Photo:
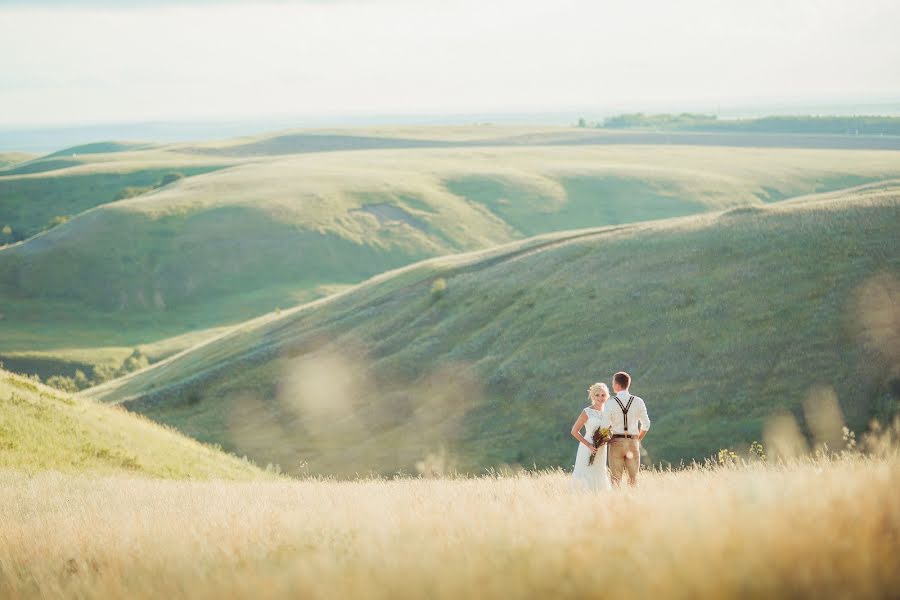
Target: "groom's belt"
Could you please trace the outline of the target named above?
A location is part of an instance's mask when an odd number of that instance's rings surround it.
[[[639,435],[623,434],[613,434],[612,438],[620,438],[635,439],[639,438]]]

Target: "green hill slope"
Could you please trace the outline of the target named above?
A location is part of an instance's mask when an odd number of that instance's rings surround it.
[[[576,449],[567,431],[585,403],[585,387],[625,367],[636,377],[635,392],[647,399],[654,425],[646,446],[653,460],[677,462],[759,440],[765,420],[781,410],[799,414],[808,394],[823,387],[835,389],[850,425],[860,428],[873,416],[885,417],[898,411],[899,382],[895,295],[900,292],[900,188],[887,185],[773,205],[738,208],[702,216],[547,235],[484,252],[432,260],[382,276],[338,296],[258,320],[150,368],[91,391],[96,397],[128,406],[196,437],[289,469],[350,475],[356,472],[410,470],[423,461],[447,461],[467,470],[502,464],[569,465]]]
[[[223,166],[173,159],[156,166],[151,161],[141,164],[111,162],[94,165],[71,160],[42,159],[27,163],[9,171],[0,171],[0,228],[9,228],[9,233],[0,234],[0,243],[10,243],[24,240],[96,206],[148,192],[162,185],[169,179],[215,171]]]
[[[900,158],[891,152],[750,151],[735,149],[728,155],[706,148],[621,147],[536,148],[532,149],[379,151],[309,155],[246,165],[187,179],[134,198],[96,207],[27,242],[0,251],[0,290],[9,297],[72,299],[100,309],[138,312],[170,310],[199,303],[224,302],[242,293],[287,284],[295,291],[314,290],[317,285],[354,283],[382,271],[430,256],[480,248],[554,230],[622,223],[694,213],[820,191],[900,175]],[[282,288],[273,294],[267,309],[296,299]]]
[[[103,473],[122,472],[168,478],[199,478],[252,479],[264,477],[264,473],[249,463],[203,445],[140,417],[119,409],[69,395],[0,369],[0,469],[12,469],[32,472],[44,470]]]
[[[480,249],[550,231],[635,222],[763,203],[900,176],[900,152],[805,150],[608,144],[592,145],[604,132],[494,128],[410,129],[290,134],[204,144],[146,148],[104,143],[43,161],[74,160],[78,164],[32,175],[0,176],[0,223],[12,223],[5,242],[59,223],[48,231],[0,250],[0,358],[13,368],[37,374],[74,376],[77,368],[93,380],[118,369],[138,349],[149,356],[148,344],[182,349],[166,339],[210,330],[327,295],[381,272],[433,256]],[[403,145],[410,141],[438,147],[371,149],[376,144]],[[189,175],[161,187],[172,173]]]

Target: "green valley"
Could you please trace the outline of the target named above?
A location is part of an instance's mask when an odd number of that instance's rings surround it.
[[[546,234],[475,253],[437,258],[384,274],[336,296],[251,321],[187,352],[90,391],[95,398],[120,403],[197,438],[298,473],[408,472],[435,459],[469,472],[501,465],[568,466],[576,448],[567,431],[586,402],[586,386],[624,368],[635,376],[634,391],[646,398],[654,424],[645,444],[652,462],[664,464],[706,456],[723,447],[738,447],[759,439],[766,420],[781,412],[803,417],[804,402],[818,394],[836,394],[850,427],[863,429],[872,418],[888,419],[898,411],[896,296],[900,291],[900,187],[889,182],[767,205],[755,203],[689,217]]]
[[[71,148],[0,171],[0,226],[10,244],[0,251],[0,358],[10,367],[45,378],[56,375],[74,377],[77,369],[95,383],[123,370],[124,362],[137,351],[155,362],[254,316],[326,296],[384,271],[445,254],[482,249],[552,231],[628,223],[702,213],[734,207],[756,207],[786,198],[900,177],[900,159],[896,151],[734,147],[705,140],[704,145],[655,145],[632,135],[572,129],[483,127],[411,128],[302,132],[203,143],[155,145],[109,142]]]

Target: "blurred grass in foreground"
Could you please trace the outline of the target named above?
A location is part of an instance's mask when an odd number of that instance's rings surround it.
[[[900,589],[896,558],[900,549],[900,504],[895,499],[900,480],[900,453],[882,442],[868,445],[877,455],[845,454],[839,458],[805,459],[788,463],[740,460],[674,472],[646,472],[640,488],[599,495],[571,492],[568,473],[556,471],[467,479],[378,479],[343,482],[313,479],[290,482],[180,482],[122,478],[95,478],[50,474],[32,477],[10,472],[0,474],[0,596],[61,598],[382,597],[665,597],[669,598],[796,597],[882,598]]]

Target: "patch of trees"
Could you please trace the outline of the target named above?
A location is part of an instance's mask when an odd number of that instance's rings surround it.
[[[158,189],[176,182],[184,178],[185,174],[178,172],[172,172],[164,175],[159,181],[152,185],[148,186],[132,186],[126,187],[116,193],[113,199],[115,201],[126,199],[138,196],[153,190]],[[42,232],[67,222],[72,218],[71,215],[56,215],[41,230]],[[1,233],[0,241],[8,243],[25,239],[21,236],[15,236],[20,239],[14,239],[12,228],[5,226]]]
[[[605,119],[599,127],[618,129],[638,128],[675,130],[694,129],[700,127],[709,126],[717,122],[717,116],[698,113],[658,114],[631,113],[619,115]]]
[[[77,369],[73,376],[54,375],[48,378],[45,383],[50,386],[67,392],[74,393],[95,386],[145,367],[149,365],[149,359],[139,349],[135,348],[130,356],[125,359],[120,366],[108,365],[95,365],[90,376],[86,375],[82,370]]]
[[[114,196],[114,201],[126,199],[138,196],[151,191],[158,189],[176,182],[185,177],[183,173],[177,172],[173,172],[165,175],[155,184],[148,186],[133,186],[124,188]]]

